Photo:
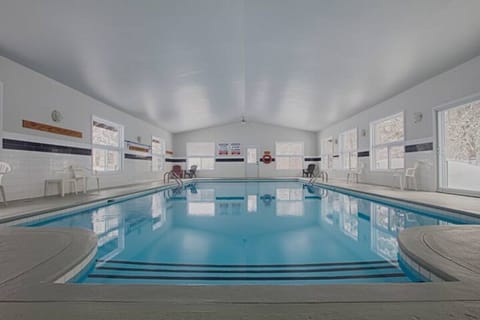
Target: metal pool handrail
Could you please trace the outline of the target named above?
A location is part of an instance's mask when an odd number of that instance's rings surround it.
[[[327,172],[322,170],[323,171],[319,171],[318,174],[314,174],[310,180],[309,179],[309,184],[314,184],[318,178],[322,179],[322,181],[327,182],[328,182],[328,174]]]
[[[163,177],[164,181],[164,183],[168,183],[169,182],[171,177],[175,178],[174,179],[180,187],[183,187],[183,182],[179,176],[172,170],[165,173]]]

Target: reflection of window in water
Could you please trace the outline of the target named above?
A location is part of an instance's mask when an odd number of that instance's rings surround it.
[[[228,215],[229,207],[229,203],[219,203],[218,205],[219,211],[219,215]]]
[[[279,200],[288,201],[299,200],[303,200],[303,189],[301,188],[292,189],[288,188],[279,188],[277,189],[276,190],[276,199]]]
[[[118,210],[115,210],[115,207],[107,207],[103,208],[100,208],[92,214],[92,222],[93,230],[97,236],[103,235],[113,230],[117,229],[120,223],[120,214]],[[100,241],[100,236],[99,239]]]
[[[375,217],[375,224],[380,227],[386,230],[395,234],[406,228],[405,227],[406,213],[402,211],[376,204],[373,204],[372,213]]]
[[[215,214],[215,203],[213,202],[192,202],[188,203],[188,215],[197,216],[214,216]]]
[[[372,250],[376,252],[383,257],[390,260],[396,259],[398,251],[398,244],[396,238],[399,232],[405,228],[406,213],[402,211],[377,204],[372,204],[371,217],[371,226]]]
[[[233,203],[231,203],[232,210],[232,214],[235,215],[240,215],[241,213],[241,203],[235,202]]]
[[[372,250],[384,258],[391,261],[397,259],[398,249],[398,244],[395,237],[390,234],[384,232],[380,230],[373,230],[372,235]]]
[[[257,210],[257,195],[248,195],[247,200],[247,211],[250,213],[256,212]]]
[[[192,190],[188,188],[187,193],[187,201],[215,201],[215,190],[213,189],[198,189],[194,190],[197,192],[192,192]]]
[[[102,260],[108,260],[119,254],[125,248],[125,231],[123,217],[118,206],[112,206],[110,207],[100,208],[92,214],[92,224],[93,230],[96,234],[98,239],[97,246],[102,247],[106,244],[116,240],[116,247],[108,246],[113,248],[100,259]]]
[[[276,191],[276,208],[277,216],[301,216],[304,214],[303,195],[303,189],[301,188],[292,189],[288,188],[277,188]]]
[[[438,220],[438,225],[454,225],[454,223],[449,222],[442,220]]]
[[[152,214],[152,230],[156,230],[160,228],[165,224],[166,220],[166,205],[164,197],[159,193],[152,195],[151,216]]]
[[[343,197],[343,208],[340,215],[341,219],[341,223],[342,231],[347,235],[356,240],[358,240],[358,205],[357,200],[348,196]]]
[[[196,193],[192,193],[192,190],[187,190],[187,214],[193,216],[215,216],[215,189],[196,189]]]
[[[338,201],[338,194],[333,192],[332,196],[322,199],[321,204],[321,219],[331,225],[335,225],[338,220],[338,216],[336,212],[332,209],[334,206],[334,202]]]

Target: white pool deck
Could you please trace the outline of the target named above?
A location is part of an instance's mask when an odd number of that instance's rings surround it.
[[[92,254],[96,247],[96,236],[87,230],[0,227],[0,319],[355,319],[480,319],[480,226],[440,226],[415,228],[404,231],[399,238],[402,251],[423,266],[435,272],[447,274],[458,281],[421,283],[287,286],[187,286],[63,284],[53,282]],[[50,211],[158,187],[161,183],[139,185],[112,189],[86,195],[46,198],[11,202],[7,208],[0,209],[0,220],[6,221],[18,216]],[[340,181],[332,181],[331,185],[388,197],[413,201],[467,212],[471,215],[480,214],[480,199],[435,193],[406,191],[367,185],[348,185]]]

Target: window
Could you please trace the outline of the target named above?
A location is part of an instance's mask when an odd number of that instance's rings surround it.
[[[390,170],[404,168],[404,112],[370,123],[372,153],[371,162],[371,166],[372,170]]]
[[[322,170],[326,170],[327,169],[332,168],[333,156],[333,137],[328,137],[321,140],[321,166]]]
[[[214,170],[215,160],[215,144],[212,142],[200,142],[198,143],[187,143],[187,167],[189,168],[193,165],[197,165],[197,170]]]
[[[164,140],[154,137],[152,137],[152,171],[159,171],[163,170],[164,166],[165,158],[165,144]]]
[[[92,123],[92,148],[93,170],[107,172],[119,171],[121,169],[123,142],[123,126],[98,118],[94,117]]]
[[[340,134],[339,137],[340,154],[341,162],[341,167],[346,170],[356,169],[357,165],[357,129],[351,129]]]
[[[275,161],[277,170],[299,170],[303,168],[304,146],[303,142],[277,142],[275,146],[276,154]]]
[[[453,193],[480,195],[480,100],[470,102],[459,105],[449,105],[447,109],[438,112],[437,121],[439,154],[438,152],[439,168],[439,187],[443,190],[448,190]]]

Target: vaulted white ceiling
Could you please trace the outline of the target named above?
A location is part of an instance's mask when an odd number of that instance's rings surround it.
[[[138,117],[154,123],[174,133],[236,121],[244,115],[251,120],[310,130],[318,130],[369,107],[480,54],[480,1],[474,0],[167,0],[0,0],[0,54],[36,70],[67,85]]]

